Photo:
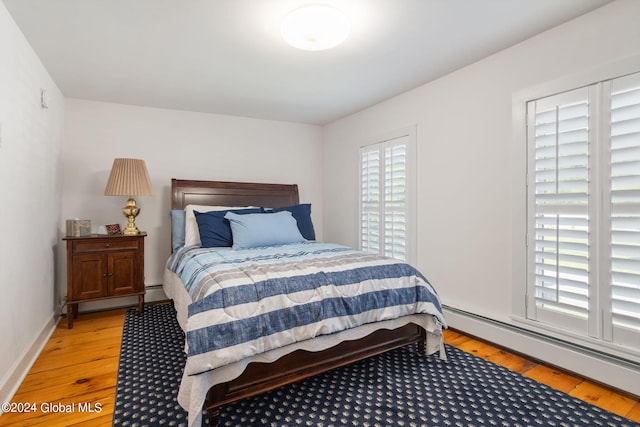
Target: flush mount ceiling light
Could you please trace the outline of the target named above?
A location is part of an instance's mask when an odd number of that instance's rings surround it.
[[[286,16],[281,25],[281,33],[285,41],[292,46],[299,49],[315,51],[328,49],[336,46],[345,40],[349,33],[350,27],[347,18],[338,10],[329,6],[319,5],[309,5],[294,10]]]

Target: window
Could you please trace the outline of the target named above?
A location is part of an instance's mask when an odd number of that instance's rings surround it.
[[[360,148],[360,248],[365,251],[376,253],[409,262],[413,261],[413,240],[410,234],[413,218],[413,205],[411,159],[412,144],[415,138],[411,132]]]
[[[527,268],[527,318],[576,334],[615,344],[633,350],[640,350],[640,72],[533,101],[527,102],[528,197]]]

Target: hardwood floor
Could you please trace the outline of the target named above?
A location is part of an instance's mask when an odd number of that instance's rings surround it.
[[[88,314],[82,314],[74,324],[73,330],[67,329],[66,322],[61,321],[11,402],[34,404],[30,408],[36,411],[23,413],[6,413],[0,417],[0,426],[110,426],[113,412],[118,362],[125,309]],[[638,399],[601,386],[589,381],[534,362],[487,343],[472,338],[455,331],[447,330],[444,339],[449,344],[506,367],[578,398],[640,423],[640,403]]]
[[[64,318],[59,324],[13,398],[11,402],[35,404],[35,411],[26,413],[6,413],[0,416],[0,426],[35,426],[39,425],[60,426],[110,426],[112,418],[120,347],[126,309],[121,309],[80,315],[74,323],[73,329],[67,329],[67,323]],[[76,405],[73,412],[46,412],[51,409],[55,411],[55,407],[49,408],[47,403],[58,403],[64,405]],[[78,403],[90,403],[94,409],[100,404],[100,412],[79,411]]]

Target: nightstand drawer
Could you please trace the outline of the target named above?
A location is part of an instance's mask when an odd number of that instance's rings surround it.
[[[79,253],[94,252],[99,251],[124,250],[128,249],[137,250],[139,247],[139,239],[109,239],[111,240],[99,241],[83,241],[73,242],[73,253]]]

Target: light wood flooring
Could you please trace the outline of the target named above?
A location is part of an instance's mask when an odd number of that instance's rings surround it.
[[[36,411],[22,414],[8,413],[0,416],[0,425],[5,426],[110,426],[113,412],[117,371],[125,308],[88,314],[81,314],[71,330],[67,329],[65,321],[61,321],[14,397],[13,402],[34,403]],[[637,398],[620,393],[584,379],[532,361],[506,351],[498,347],[448,329],[445,333],[445,340],[449,344],[506,367],[595,405],[636,421],[640,423],[640,402]],[[49,409],[49,403],[72,405],[73,412],[44,412]],[[94,410],[101,406],[100,412],[79,412],[78,403],[89,404]]]

